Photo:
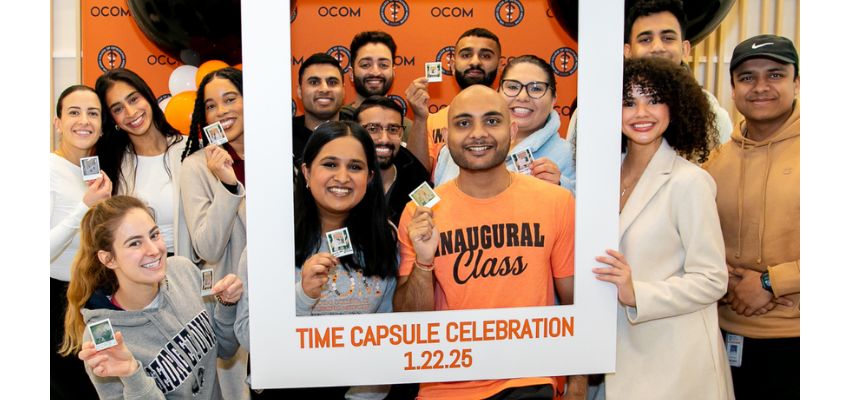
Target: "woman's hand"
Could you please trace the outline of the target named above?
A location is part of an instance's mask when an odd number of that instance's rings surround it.
[[[208,169],[223,183],[229,185],[236,185],[238,182],[233,167],[233,160],[226,150],[216,145],[207,145],[204,149]]]
[[[327,282],[329,278],[329,270],[335,266],[340,264],[339,260],[331,254],[326,252],[321,252],[314,255],[307,259],[301,269],[301,285],[306,295],[311,298],[316,299],[320,297],[322,288]]]
[[[138,363],[131,352],[127,348],[123,340],[123,336],[120,331],[116,331],[115,336],[117,344],[109,348],[97,351],[92,341],[87,341],[83,343],[82,348],[78,355],[95,375],[101,377],[126,377],[132,375],[138,368]]]
[[[417,262],[422,265],[432,265],[439,241],[439,235],[433,221],[433,210],[419,205],[414,211],[414,215],[408,225],[408,236],[413,245]]]
[[[99,177],[91,181],[87,182],[88,188],[82,200],[85,205],[89,207],[100,201],[111,197],[112,187],[112,182],[104,172],[100,170]]]
[[[596,261],[610,265],[610,267],[593,268],[593,272],[597,274],[597,279],[600,280],[613,283],[617,286],[618,292],[618,299],[624,306],[636,307],[636,301],[630,267],[625,259],[624,255],[614,250],[609,249],[605,252],[612,257],[602,256],[597,256]]]
[[[228,303],[235,303],[239,301],[243,292],[243,282],[235,275],[231,273],[226,275],[213,286],[211,294],[218,295],[221,301]]]
[[[530,166],[532,176],[545,181],[556,185],[560,185],[560,170],[557,165],[550,158],[542,157],[533,161]]]

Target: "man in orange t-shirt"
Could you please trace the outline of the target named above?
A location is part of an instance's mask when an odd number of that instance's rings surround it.
[[[452,157],[460,169],[459,177],[435,189],[442,200],[431,209],[409,203],[402,214],[399,234],[401,257],[399,284],[394,296],[394,310],[399,311],[450,310],[554,305],[557,297],[561,304],[571,304],[573,300],[574,220],[575,201],[568,190],[525,175],[510,173],[504,163],[516,125],[511,123],[507,104],[496,91],[482,85],[473,85],[459,93],[452,102],[448,114],[449,128],[447,142]],[[487,398],[493,396],[550,399],[558,392],[555,377],[526,378],[420,384],[419,398]],[[586,385],[585,376],[571,376],[569,380],[567,398],[583,398]]]

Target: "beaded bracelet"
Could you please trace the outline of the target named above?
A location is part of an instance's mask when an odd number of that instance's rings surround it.
[[[233,306],[237,304],[236,302],[227,302],[222,299],[220,295],[216,295],[215,297],[216,299],[221,305],[229,307],[229,306]]]
[[[435,267],[435,264],[431,264],[425,265],[419,263],[417,259],[414,262],[414,266],[419,269],[424,271],[429,272],[433,271]]]

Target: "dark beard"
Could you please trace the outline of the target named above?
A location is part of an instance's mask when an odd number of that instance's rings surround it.
[[[385,81],[381,88],[374,92],[371,92],[366,86],[364,82],[365,78],[362,79],[358,78],[354,78],[354,84],[355,90],[358,95],[364,98],[370,97],[371,95],[385,96],[388,92],[392,85],[393,79],[385,79]]]
[[[488,73],[482,69],[476,68],[480,71],[484,72],[484,76],[480,79],[471,79],[464,77],[460,71],[456,70],[454,72],[454,76],[461,90],[466,88],[475,84],[481,84],[492,88],[492,85],[495,81],[497,73],[497,69]]]

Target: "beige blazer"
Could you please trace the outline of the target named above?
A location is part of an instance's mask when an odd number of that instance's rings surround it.
[[[181,193],[186,223],[194,252],[201,261],[201,268],[213,268],[215,281],[219,280],[229,273],[236,274],[240,256],[247,245],[245,210],[245,187],[239,182],[237,194],[231,194],[207,167],[204,151],[201,149],[184,159],[181,174]]]
[[[713,180],[705,171],[677,155],[664,140],[636,185],[620,216],[620,249],[631,267],[637,307],[618,307],[618,322],[616,372],[606,375],[606,395],[609,400],[626,399],[733,399],[730,370],[719,328],[716,302],[725,294],[728,277],[725,261],[725,252],[715,201],[716,188]]]

